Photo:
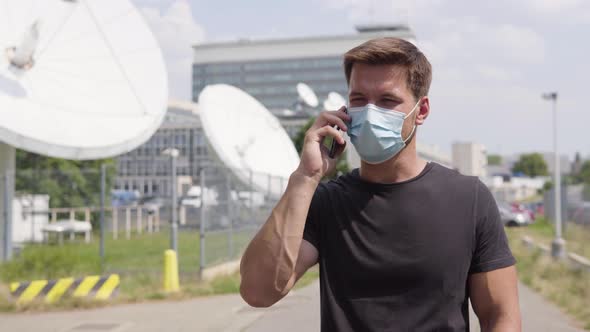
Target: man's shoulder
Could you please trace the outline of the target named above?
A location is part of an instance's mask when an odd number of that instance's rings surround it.
[[[472,187],[478,181],[479,181],[478,177],[461,174],[458,170],[449,168],[440,164],[431,161],[432,167],[430,174],[430,178],[439,181],[445,182],[450,185],[464,185]]]

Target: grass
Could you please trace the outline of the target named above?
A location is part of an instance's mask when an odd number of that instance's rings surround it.
[[[105,239],[105,253],[104,268],[101,269],[101,261],[99,255],[99,244],[97,240],[89,244],[81,243],[67,243],[62,246],[33,244],[26,246],[19,256],[12,261],[1,266],[0,279],[6,282],[39,279],[52,279],[64,277],[79,277],[94,274],[108,273],[139,274],[145,273],[150,274],[161,272],[163,265],[163,255],[165,250],[169,248],[169,236],[167,232],[148,234],[133,234],[130,240],[122,239],[114,240],[110,238]],[[199,270],[199,260],[200,241],[198,232],[179,232],[178,243],[178,256],[181,273],[191,273],[196,274]],[[228,248],[229,242],[227,234],[215,233],[206,236],[206,266],[228,259]],[[231,258],[238,257],[250,238],[252,232],[241,232],[234,235],[234,252]]]
[[[564,262],[556,262],[550,256],[542,254],[540,250],[532,250],[524,246],[521,240],[524,235],[530,236],[535,242],[549,245],[554,236],[553,225],[542,219],[526,228],[513,228],[507,230],[511,248],[518,262],[517,267],[521,281],[561,308],[570,315],[582,323],[586,330],[590,330],[590,273],[580,270],[576,270]],[[587,254],[587,248],[585,244],[590,238],[590,229],[577,225],[570,224],[564,235],[567,241],[567,249],[578,254]]]
[[[130,303],[151,300],[173,300],[204,296],[239,292],[240,274],[219,277],[209,282],[202,282],[198,280],[200,239],[198,232],[179,232],[179,262],[181,293],[167,294],[162,289],[163,252],[169,247],[169,236],[167,232],[149,234],[133,234],[130,240],[122,239],[114,240],[110,238],[105,239],[105,258],[103,269],[98,253],[100,248],[96,237],[91,244],[66,242],[63,246],[51,245],[29,245],[11,262],[0,265],[0,312],[25,311],[47,311],[97,307],[120,303]],[[66,277],[79,277],[110,273],[121,273],[121,282],[117,298],[106,302],[69,298],[52,305],[36,302],[22,305],[11,302],[8,287],[9,282],[28,281],[42,279],[54,279]],[[239,258],[253,234],[252,230],[235,233],[232,239],[234,245],[230,247],[230,239],[227,233],[212,233],[207,235],[205,245],[207,267],[226,260],[230,257],[234,259]],[[314,281],[319,276],[319,268],[313,267],[297,283],[296,288],[304,287]]]
[[[566,241],[566,250],[588,258],[590,258],[590,227],[569,222],[564,224],[564,228],[563,237]],[[536,222],[532,224],[523,230],[525,234],[531,237],[538,242],[540,242],[549,245],[555,236],[555,230],[554,225],[544,218],[538,218]]]
[[[185,285],[182,294],[170,295],[162,293],[162,276],[164,251],[169,247],[169,232],[133,234],[130,240],[105,238],[105,259],[102,265],[99,255],[98,236],[89,244],[78,242],[71,243],[67,242],[62,246],[34,244],[26,246],[19,255],[10,262],[0,265],[0,311],[29,310],[40,310],[48,306],[41,303],[32,303],[23,307],[10,302],[8,287],[9,282],[19,282],[43,279],[55,279],[67,277],[79,278],[84,276],[117,273],[121,274],[121,284],[116,302],[133,302],[154,299],[216,294],[237,291],[236,282],[226,278],[221,278],[208,283],[202,283],[198,281],[200,257],[199,253],[200,241],[198,232],[179,232],[178,244],[181,285]],[[233,241],[233,251],[230,258],[229,237],[227,233],[212,233],[207,235],[205,244],[206,252],[206,267],[216,263],[239,257],[251,237],[252,231],[234,232]],[[52,307],[57,309],[101,306],[105,303],[75,299],[65,299]]]

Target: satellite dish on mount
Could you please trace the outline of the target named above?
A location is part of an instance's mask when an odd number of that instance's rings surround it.
[[[310,107],[315,108],[319,105],[319,102],[317,97],[315,93],[307,84],[301,82],[299,83],[298,83],[296,87],[300,100]]]
[[[15,171],[15,148],[55,157],[80,160],[106,158],[130,151],[147,140],[157,130],[165,115],[168,96],[167,75],[161,51],[154,37],[136,8],[127,0],[0,0],[0,134],[0,174],[13,178]],[[11,255],[11,235],[4,234],[0,239],[0,258],[8,259]],[[0,192],[0,202],[12,202],[14,182],[9,180],[10,185]],[[0,221],[1,229],[11,229],[11,213],[1,204],[0,213],[10,216]]]
[[[323,105],[325,110],[337,110],[341,107],[346,105],[346,100],[339,93],[335,92],[330,92],[327,99],[323,101]]]
[[[168,96],[167,77],[161,50],[137,9],[128,0],[17,0],[0,0],[0,119],[0,141],[14,147],[50,156],[71,159],[96,159],[109,157],[130,151],[147,140],[158,128],[165,114]]]
[[[219,160],[234,174],[236,178],[250,190],[266,193],[273,198],[279,198],[286,188],[289,176],[297,167],[299,163],[299,156],[291,140],[277,119],[257,100],[245,92],[233,86],[222,84],[206,86],[200,94],[198,99],[200,116],[204,131],[209,143]]]

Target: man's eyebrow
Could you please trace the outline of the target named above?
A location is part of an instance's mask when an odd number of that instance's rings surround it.
[[[362,96],[363,96],[365,95],[360,92],[356,91],[353,91],[349,93],[349,97]]]
[[[380,95],[381,98],[390,98],[398,100],[402,100],[402,98],[396,94],[391,92],[386,92]],[[364,94],[360,92],[356,91],[353,91],[349,93],[349,97],[354,97],[359,96],[364,97]]]

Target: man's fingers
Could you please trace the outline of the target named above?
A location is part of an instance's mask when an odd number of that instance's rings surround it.
[[[312,127],[312,130],[321,128],[322,127],[328,125],[334,126],[337,125],[342,128],[347,128],[345,123],[350,121],[350,116],[343,111],[347,108],[343,106],[340,110],[336,111],[325,111],[320,113]]]
[[[317,130],[316,129],[314,137],[317,142],[321,142],[322,141],[324,137],[330,136],[334,138],[338,144],[345,144],[345,139],[344,139],[339,131],[331,126],[327,125]]]
[[[333,114],[326,114],[325,117],[328,123],[327,125],[336,126],[337,126],[342,130],[347,131],[348,127],[345,121],[341,118]]]

